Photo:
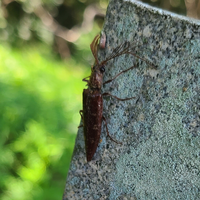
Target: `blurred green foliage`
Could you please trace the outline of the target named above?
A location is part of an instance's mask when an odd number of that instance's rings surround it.
[[[33,199],[61,199],[64,189],[66,177],[72,153],[80,117],[78,112],[81,108],[81,94],[85,84],[80,80],[89,73],[87,68],[83,65],[73,59],[68,59],[67,62],[59,61],[53,56],[46,46],[41,44],[38,46],[32,46],[21,49],[14,49],[4,46],[0,46],[0,61],[1,65],[0,70],[0,125],[1,129],[0,140],[0,200],[18,199],[22,200]]]

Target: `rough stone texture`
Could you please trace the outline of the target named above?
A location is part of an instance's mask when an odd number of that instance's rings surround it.
[[[121,71],[136,63],[139,67],[123,74],[103,88],[103,91],[108,91],[117,96],[123,98],[135,96],[135,99],[123,102],[118,101],[110,97],[104,98],[104,114],[107,119],[109,131],[113,138],[123,142],[123,145],[118,145],[106,137],[105,127],[102,128],[101,141],[92,162],[86,163],[85,148],[83,130],[79,129],[73,156],[63,199],[102,199],[114,200],[119,199],[149,199],[160,199],[164,200],[175,199],[192,200],[200,199],[200,82],[200,23],[191,19],[153,8],[137,2],[110,0],[103,30],[107,36],[106,49],[99,52],[99,59],[103,60],[115,47],[127,40],[135,43],[135,51],[138,55],[151,61],[157,65],[157,69],[152,68],[144,62],[130,55],[121,56],[111,61],[106,65],[105,80],[109,79]]]

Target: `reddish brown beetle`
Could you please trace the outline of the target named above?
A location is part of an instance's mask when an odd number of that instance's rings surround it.
[[[126,54],[131,54],[136,57],[144,61],[153,66],[150,62],[134,54],[131,50],[131,46],[130,42],[126,42],[114,49],[110,56],[103,61],[99,63],[97,56],[98,48],[98,42],[100,37],[98,34],[94,39],[90,46],[92,52],[95,59],[95,63],[92,67],[90,76],[83,79],[87,84],[88,88],[83,90],[83,110],[80,110],[80,114],[82,118],[84,130],[86,153],[87,161],[90,162],[93,156],[96,151],[99,141],[101,132],[102,120],[104,121],[106,126],[107,136],[109,136],[111,140],[117,143],[121,143],[114,140],[109,134],[106,120],[103,114],[103,96],[109,95],[121,101],[130,100],[136,97],[121,99],[108,93],[101,93],[101,89],[102,85],[110,82],[116,78],[121,74],[128,71],[138,66],[135,65],[117,74],[114,78],[103,83],[103,75],[105,71],[105,64],[110,60],[121,55]],[[102,40],[105,41],[105,38]],[[89,78],[89,80],[86,79]]]

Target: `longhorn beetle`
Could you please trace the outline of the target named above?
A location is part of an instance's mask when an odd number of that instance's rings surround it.
[[[83,79],[87,84],[88,88],[83,90],[83,110],[79,111],[83,122],[85,142],[87,162],[91,161],[93,156],[96,151],[99,141],[101,132],[102,120],[105,122],[107,135],[111,140],[117,143],[122,144],[122,143],[115,141],[109,134],[106,120],[103,114],[103,96],[108,95],[117,99],[118,100],[123,101],[132,99],[136,97],[121,99],[109,93],[101,93],[101,89],[102,85],[106,84],[112,81],[116,78],[121,74],[126,72],[138,66],[135,65],[117,74],[114,78],[103,83],[103,75],[105,71],[105,65],[108,61],[117,57],[124,54],[130,54],[144,61],[148,64],[154,67],[154,65],[148,61],[142,58],[137,55],[131,50],[132,46],[130,42],[125,42],[114,49],[110,55],[106,59],[101,62],[100,63],[97,57],[99,36],[98,34],[94,39],[90,46],[93,55],[95,59],[95,64],[91,68],[91,75]],[[103,37],[103,44],[105,40]],[[104,47],[105,44],[101,46]]]

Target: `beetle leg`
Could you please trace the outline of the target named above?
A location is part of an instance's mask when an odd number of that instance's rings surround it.
[[[83,114],[82,116],[83,110],[80,110],[79,112],[81,116],[82,122],[84,121],[83,118]],[[83,125],[79,125],[78,128],[85,126]]]
[[[115,98],[120,101],[124,101],[129,100],[135,98],[137,97],[134,97],[122,99],[117,97],[109,93],[103,93],[102,96],[107,96],[108,95]]]
[[[88,83],[89,80],[85,80],[91,76],[89,76],[84,78],[81,80]]]
[[[127,69],[122,71],[113,78],[103,83],[103,85],[104,85],[111,82],[112,81],[116,78],[123,73],[124,73],[132,69],[137,67],[137,65],[135,65]]]
[[[122,144],[122,143],[115,140],[110,136],[108,129],[106,120],[104,116],[102,116],[103,121],[104,120],[106,128],[107,136],[114,142],[118,144]]]

